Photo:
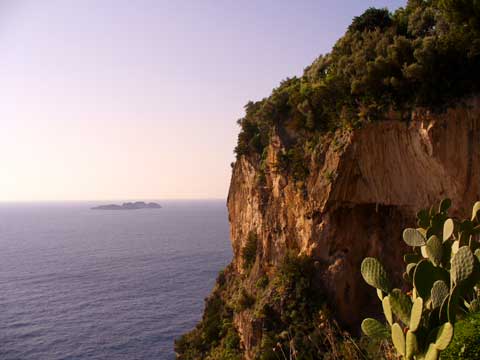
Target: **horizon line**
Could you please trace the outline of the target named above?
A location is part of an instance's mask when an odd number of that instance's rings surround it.
[[[92,199],[85,200],[73,199],[52,200],[47,199],[35,200],[0,200],[0,204],[15,203],[55,203],[78,202],[120,202],[151,201],[159,201],[157,202],[166,201],[216,201],[227,200],[227,197],[208,197],[203,198],[145,198],[135,199],[137,198],[129,199]]]

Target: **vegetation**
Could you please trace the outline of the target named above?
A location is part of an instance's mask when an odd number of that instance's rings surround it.
[[[277,268],[273,277],[257,295],[253,311],[256,321],[260,321],[262,325],[262,339],[256,350],[257,360],[282,359],[364,359],[367,353],[347,333],[342,331],[332,318],[327,306],[323,292],[315,280],[315,271],[314,261],[310,257],[299,255],[292,251],[286,254],[282,262]]]
[[[367,283],[375,287],[382,303],[387,325],[375,319],[365,319],[361,327],[366,336],[355,340],[333,321],[318,280],[313,260],[294,252],[285,255],[282,262],[273,268],[265,269],[258,262],[258,238],[256,233],[250,232],[241,251],[241,266],[245,271],[238,275],[231,267],[219,275],[214,292],[206,301],[203,319],[195,329],[175,342],[175,348],[179,359],[242,359],[242,346],[233,322],[234,315],[245,316],[263,337],[254,350],[258,360],[281,359],[393,359],[401,356],[407,359],[438,359],[441,351],[443,359],[471,359],[479,357],[479,314],[480,246],[477,239],[480,234],[479,203],[475,204],[471,219],[460,221],[448,217],[449,200],[438,208],[418,213],[418,228],[404,230],[403,239],[414,249],[406,255],[405,290],[393,289],[384,268],[376,259],[368,258],[362,263],[362,274]],[[257,184],[262,187],[268,183],[267,147],[273,136],[279,136],[282,144],[275,166],[298,183],[304,183],[308,176],[312,155],[326,133],[344,134],[364,124],[388,118],[408,122],[414,109],[420,108],[438,112],[480,91],[480,2],[469,0],[409,0],[405,6],[392,13],[385,9],[370,8],[354,19],[343,37],[338,40],[330,53],[319,57],[305,69],[302,76],[284,79],[268,98],[245,105],[245,116],[237,121],[241,128],[235,150],[237,158],[245,157],[257,167]],[[333,182],[338,174],[327,169],[323,175],[326,181]],[[332,141],[333,148],[341,150],[346,144],[335,137]]]
[[[258,238],[256,233],[252,231],[248,233],[248,236],[245,245],[242,249],[243,268],[248,271],[253,265],[256,259],[257,254],[257,250]]]
[[[281,170],[290,174],[295,181],[302,181],[306,179],[309,174],[308,167],[306,163],[306,152],[303,146],[297,145],[280,154],[279,159],[279,166]]]
[[[245,107],[245,116],[238,121],[241,128],[235,153],[239,156],[246,156],[253,162],[260,163],[265,155],[264,151],[273,134],[280,135],[286,148],[281,166],[296,179],[303,179],[309,174],[305,162],[309,155],[305,145],[323,133],[340,129],[351,129],[386,117],[404,120],[409,118],[412,110],[418,107],[441,111],[451,104],[480,90],[480,6],[477,1],[465,0],[410,0],[405,7],[391,13],[384,9],[369,8],[364,14],[354,18],[345,35],[337,41],[331,52],[321,56],[306,68],[302,76],[285,79],[268,97],[256,102],[249,102]]]
[[[242,360],[241,352],[240,339],[236,330],[233,325],[233,309],[226,304],[224,297],[224,293],[232,279],[225,272],[221,272],[217,279],[217,285],[210,297],[206,299],[204,314],[202,320],[195,329],[175,341],[175,351],[179,360],[195,360],[199,359],[214,360]]]
[[[446,350],[442,353],[441,360],[473,360],[480,359],[480,312],[468,316],[463,320],[456,323],[454,327],[454,336],[452,342]]]
[[[264,289],[268,286],[269,282],[269,280],[268,276],[264,275],[263,275],[257,280],[256,285],[256,287],[259,289]]]
[[[406,293],[399,289],[392,289],[385,270],[378,260],[371,258],[364,259],[361,268],[362,275],[366,282],[377,289],[377,293],[382,303],[383,311],[387,322],[387,326],[374,319],[365,319],[362,323],[362,330],[366,335],[376,338],[391,338],[398,354],[407,359],[438,359],[441,351],[445,350],[452,340],[454,331],[453,324],[467,313],[479,311],[480,305],[480,244],[477,236],[480,232],[480,223],[479,219],[480,201],[474,204],[471,219],[457,221],[447,217],[451,201],[447,199],[440,204],[438,211],[433,207],[428,211],[421,211],[418,215],[418,229],[408,228],[403,233],[404,240],[414,251],[405,255],[406,270],[404,276],[410,290]]]
[[[308,257],[289,252],[278,266],[271,280],[265,274],[258,277],[251,272],[243,276],[234,272],[231,267],[220,273],[213,294],[206,300],[203,318],[196,328],[175,342],[175,350],[179,360],[205,359],[212,360],[242,360],[242,346],[233,322],[233,315],[247,313],[254,323],[261,324],[262,336],[255,350],[256,360],[287,359],[364,359],[363,351],[347,333],[342,332],[338,325],[332,320],[323,293],[314,280],[315,272],[314,261]],[[252,289],[248,289],[251,282],[255,279]],[[369,343],[363,340],[362,346]]]
[[[303,256],[298,256],[293,253],[288,253],[276,271],[274,278],[270,279],[269,286],[263,291],[263,301],[259,301],[256,305],[256,317],[262,322],[263,336],[260,347],[258,359],[263,360],[283,358],[282,353],[286,354],[295,353],[301,349],[300,359],[314,358],[318,353],[314,343],[308,338],[315,335],[317,329],[315,320],[325,303],[323,295],[313,282],[314,270],[313,259]]]
[[[234,308],[236,312],[241,312],[251,308],[255,303],[255,298],[244,289],[241,289],[236,300]]]

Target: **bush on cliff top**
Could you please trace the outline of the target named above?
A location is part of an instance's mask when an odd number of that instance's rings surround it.
[[[339,39],[329,54],[321,56],[306,68],[302,76],[286,79],[266,98],[260,101],[248,103],[245,107],[245,116],[238,121],[241,129],[235,151],[238,157],[244,155],[259,162],[264,149],[269,144],[271,133],[280,131],[286,139],[286,146],[299,148],[309,139],[323,132],[355,127],[362,123],[379,120],[387,113],[400,119],[407,119],[414,107],[423,107],[439,111],[459,99],[480,91],[480,5],[474,0],[410,0],[405,7],[390,13],[385,9],[369,9],[362,15],[355,18],[343,37]],[[291,158],[291,162],[300,162],[298,158]]]

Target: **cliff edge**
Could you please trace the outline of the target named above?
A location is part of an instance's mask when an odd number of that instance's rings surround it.
[[[401,236],[403,228],[415,226],[415,214],[447,197],[453,201],[450,216],[465,217],[480,194],[480,13],[475,2],[411,0],[394,12],[372,8],[357,16],[329,53],[318,57],[299,77],[287,78],[264,99],[246,104],[244,117],[238,121],[240,128],[227,203],[233,251],[233,262],[219,274],[214,290],[206,300],[204,316],[197,327],[175,342],[178,359],[236,360],[245,359],[363,359],[371,346],[358,336],[360,321],[367,316],[378,317],[380,308],[360,276],[360,263],[366,255],[379,258],[400,287],[404,248]],[[375,345],[379,352],[367,355],[371,358],[383,358],[386,352]]]
[[[325,290],[332,311],[343,326],[355,332],[362,318],[375,312],[374,297],[362,280],[359,270],[363,257],[372,256],[380,259],[399,280],[404,246],[401,236],[403,228],[414,225],[416,212],[447,197],[453,200],[453,216],[466,216],[471,206],[480,196],[480,102],[478,98],[441,114],[415,113],[410,122],[384,121],[366,126],[361,129],[324,138],[321,146],[313,151],[310,161],[309,175],[302,185],[278,171],[278,156],[284,149],[278,135],[268,148],[265,185],[258,185],[259,170],[245,158],[240,158],[234,165],[228,200],[228,205],[232,244],[234,252],[233,267],[238,276],[245,276],[242,253],[248,241],[248,234],[255,233],[258,238],[257,253],[250,277],[271,276],[290,249],[315,260],[318,286]],[[233,317],[247,353],[259,343],[259,330],[246,313],[238,313]]]
[[[211,296],[207,299],[203,318],[196,328],[175,343],[179,359],[264,359],[289,358],[287,351],[298,351],[306,358],[361,359],[348,334],[359,335],[360,321],[367,316],[379,317],[381,311],[374,293],[362,280],[359,269],[362,259],[369,256],[380,258],[398,284],[401,280],[402,256],[406,249],[401,237],[403,228],[415,225],[416,212],[449,197],[452,201],[451,216],[466,217],[473,203],[480,197],[480,99],[475,97],[440,114],[416,111],[409,122],[387,119],[348,131],[341,130],[323,136],[310,153],[307,176],[302,180],[295,180],[278,164],[286,150],[281,134],[273,134],[263,162],[253,161],[242,155],[234,164],[227,203],[233,252],[233,261],[219,276]]]

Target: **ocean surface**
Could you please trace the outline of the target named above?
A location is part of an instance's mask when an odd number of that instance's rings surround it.
[[[163,208],[158,210],[106,211],[89,209],[100,203],[0,204],[0,359],[42,360],[69,359],[174,359],[173,340],[192,328],[201,317],[205,298],[211,290],[218,272],[231,260],[231,254],[225,201],[160,201]]]

